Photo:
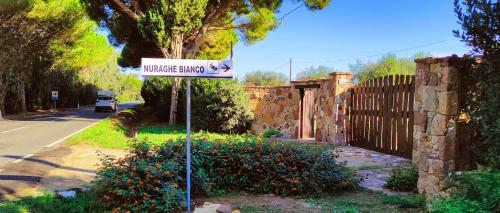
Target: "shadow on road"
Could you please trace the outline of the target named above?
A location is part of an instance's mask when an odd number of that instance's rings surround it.
[[[62,166],[59,164],[44,160],[33,158],[28,158],[23,160],[27,161],[42,164],[56,168],[61,169],[72,171],[80,172],[91,173],[95,174],[96,171],[95,170],[91,170],[78,168],[63,166]],[[10,155],[1,155],[0,157],[15,159],[20,159],[24,158],[22,156]],[[2,180],[1,178],[1,174],[0,176],[0,180]]]

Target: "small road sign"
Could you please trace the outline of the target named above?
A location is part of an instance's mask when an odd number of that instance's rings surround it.
[[[187,212],[190,212],[191,196],[191,141],[190,137],[191,121],[191,78],[212,78],[233,79],[233,64],[231,60],[201,60],[179,59],[144,58],[142,58],[141,71],[141,76],[154,76],[177,77],[187,77],[187,83],[186,108],[187,120],[186,125],[187,133],[186,142],[187,140],[186,148],[187,156],[186,154],[187,162],[186,175],[187,183],[186,187],[187,205]]]
[[[52,91],[51,94],[52,101],[57,101],[59,99],[58,92],[59,91]]]
[[[213,78],[233,78],[233,64],[231,60],[200,60],[178,59],[145,58],[142,58],[141,71],[141,75],[146,76],[158,76],[181,77]]]

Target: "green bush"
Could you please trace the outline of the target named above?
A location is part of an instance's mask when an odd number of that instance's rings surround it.
[[[244,133],[248,131],[251,126],[254,116],[250,109],[249,100],[248,95],[243,85],[234,80],[195,79],[193,79],[191,86],[191,109],[192,115],[191,120],[193,128],[197,130],[205,130],[210,132],[231,133]],[[186,97],[186,83],[183,81],[179,97],[179,115],[178,120],[185,121]]]
[[[220,140],[213,140],[208,137],[193,139],[192,150],[192,191],[195,196],[212,192],[229,191],[244,191],[258,193],[272,193],[284,195],[293,195],[316,194],[324,192],[334,192],[351,189],[357,186],[361,179],[343,164],[336,162],[332,147],[324,145],[311,145],[292,143],[272,143],[250,135],[236,135]],[[103,162],[103,166],[98,172],[93,187],[96,197],[103,200],[104,208],[122,211],[131,210],[135,212],[148,211],[175,211],[184,206],[185,186],[185,140],[176,140],[154,147],[145,142],[136,143],[132,147],[130,154],[121,159],[106,158]]]
[[[224,133],[243,133],[249,130],[253,118],[253,114],[250,109],[248,95],[244,86],[233,80],[193,79],[191,86],[192,95],[191,96],[191,121],[193,129]],[[141,92],[143,98],[145,102],[145,107],[152,107],[162,121],[168,121],[171,98],[171,79],[165,78],[150,78],[144,82]],[[184,80],[179,91],[178,104],[177,121],[181,122],[185,122],[186,116],[186,83]]]
[[[404,167],[400,167],[393,169],[391,177],[390,177],[385,185],[385,187],[393,190],[400,191],[414,191],[417,189],[418,171],[417,167],[414,165],[409,165],[411,166]]]
[[[472,171],[459,174],[457,174],[451,177],[448,182],[451,188],[451,194],[449,198],[445,198],[439,197],[432,199],[429,205],[429,210],[433,212],[497,212],[500,208],[500,171]]]
[[[165,121],[169,121],[169,114],[171,99],[171,90],[172,80],[169,78],[152,77],[144,81],[143,85],[141,89],[141,96],[145,102],[143,106],[153,108],[155,113],[153,114],[160,119]]]
[[[279,137],[282,136],[281,132],[279,130],[272,128],[268,130],[261,135],[265,138],[269,138],[273,136],[275,137]]]

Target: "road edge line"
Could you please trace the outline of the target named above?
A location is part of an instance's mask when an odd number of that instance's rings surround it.
[[[45,148],[49,148],[59,143],[64,141],[73,136],[91,127],[101,122],[102,121],[97,121],[99,122],[95,122],[81,129],[76,131],[76,132],[71,133],[71,134],[64,137],[56,141],[51,143],[51,144],[46,145]]]
[[[12,163],[18,163],[35,155],[33,154],[28,154],[19,159],[13,161]]]

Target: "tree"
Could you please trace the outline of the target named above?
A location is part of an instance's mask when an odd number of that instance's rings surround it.
[[[85,7],[80,0],[18,0],[12,1],[0,0],[0,114],[8,114],[49,108],[51,103],[50,96],[50,90],[58,90],[61,98],[58,105],[62,107],[71,107],[79,104],[91,104],[95,102],[96,90],[101,89],[113,89],[117,94],[134,92],[137,97],[139,90],[124,91],[120,85],[124,76],[119,70],[117,64],[117,55],[105,36],[96,32],[97,24],[86,15]]]
[[[355,64],[349,64],[350,69],[354,74],[354,81],[362,82],[376,78],[384,76],[393,75],[412,75],[415,73],[416,65],[414,61],[416,58],[420,58],[425,57],[425,54],[419,53],[414,56],[409,58],[399,58],[395,55],[391,54],[386,55],[381,58],[375,63],[370,62],[364,63],[359,60],[357,60]]]
[[[324,65],[320,65],[317,67],[312,66],[303,70],[297,74],[297,80],[308,80],[324,78],[328,78],[329,73],[334,72],[334,68],[325,66]]]
[[[455,36],[459,38],[467,45],[472,48],[472,55],[482,55],[481,63],[478,63],[475,58],[469,58],[469,62],[462,71],[461,79],[463,82],[463,106],[461,106],[461,111],[471,114],[471,124],[477,126],[482,137],[474,139],[479,142],[474,144],[475,152],[479,157],[478,162],[487,164],[493,168],[500,169],[500,74],[500,1],[472,0],[455,0],[454,4],[459,23],[463,29],[454,31]]]
[[[254,86],[278,86],[287,85],[289,80],[285,74],[271,71],[265,71],[265,72],[256,70],[258,71],[254,71],[246,73],[243,82],[245,85]]]
[[[241,40],[248,44],[252,44],[265,38],[267,32],[276,28],[279,21],[275,15],[284,0],[228,0],[224,1],[216,0],[146,0],[142,1],[134,0],[84,0],[87,2],[89,14],[95,19],[105,24],[110,30],[115,44],[125,44],[120,61],[126,66],[139,66],[141,57],[188,58],[199,58],[202,48],[212,47],[216,43],[223,43],[228,34],[234,34],[238,30]],[[179,79],[174,79],[172,85],[172,91],[169,123],[174,125],[177,106]],[[329,4],[330,0],[303,0],[306,7],[313,11],[324,8]],[[227,50],[230,46],[220,46],[214,48]],[[227,33],[220,34],[221,30]]]

